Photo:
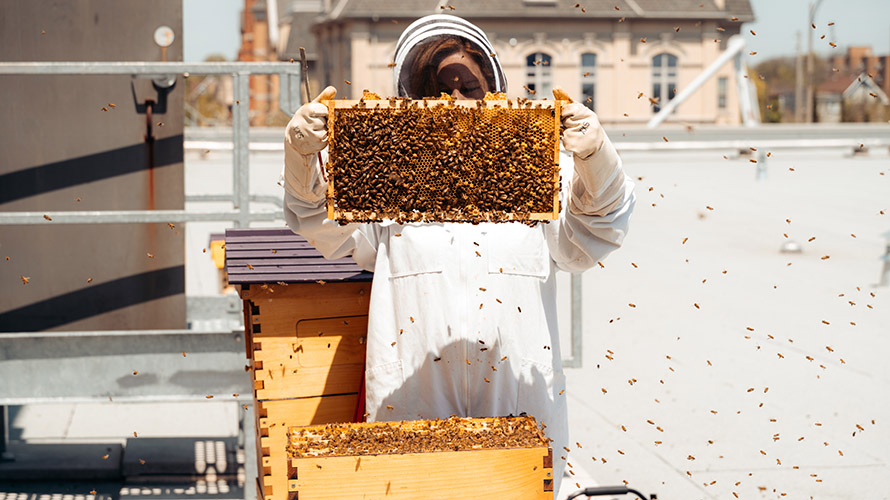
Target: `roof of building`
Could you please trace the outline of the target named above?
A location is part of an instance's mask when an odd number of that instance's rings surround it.
[[[565,0],[415,0],[408,6],[404,0],[339,0],[327,15],[327,19],[362,18],[414,18],[433,13],[449,13],[470,19],[477,18],[543,17],[550,18],[648,18],[724,19],[728,21],[734,16],[741,22],[752,21],[754,16],[750,0],[724,0],[722,10],[715,0],[614,0],[602,2],[579,1],[579,7],[574,7],[575,3]],[[581,11],[582,6],[586,12]]]
[[[362,269],[350,258],[345,258],[332,260],[326,259],[304,238],[295,234],[289,228],[271,229],[253,228],[249,229],[227,229],[225,237],[225,266],[229,284],[255,284],[283,282],[288,283],[313,282],[321,280],[328,281],[370,281],[373,274]]]
[[[317,60],[318,56],[317,37],[312,33],[311,28],[317,19],[317,14],[305,13],[296,13],[291,15],[290,28],[288,35],[288,39],[283,53],[278,55],[281,60],[287,60],[291,58],[299,60],[300,56],[299,48],[304,47],[307,54],[307,59],[312,60]]]

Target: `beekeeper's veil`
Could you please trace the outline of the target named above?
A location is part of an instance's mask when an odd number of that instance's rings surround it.
[[[466,40],[478,48],[485,55],[493,76],[493,81],[488,81],[490,92],[506,92],[506,82],[503,71],[491,44],[483,31],[473,24],[457,16],[441,14],[434,14],[419,19],[406,28],[400,37],[396,46],[394,61],[395,63],[394,72],[395,94],[399,96],[409,96],[408,87],[410,80],[411,63],[419,47],[426,43],[445,36],[457,36]]]

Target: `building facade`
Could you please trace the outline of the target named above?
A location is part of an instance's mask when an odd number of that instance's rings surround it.
[[[645,123],[670,99],[703,71],[724,51],[731,36],[739,34],[743,22],[754,20],[749,0],[618,0],[586,6],[561,0],[452,0],[448,2],[429,0],[406,2],[394,0],[323,0],[312,25],[321,81],[338,88],[338,97],[358,98],[364,88],[385,96],[394,94],[391,63],[398,37],[411,21],[431,13],[455,14],[472,21],[487,33],[504,68],[508,83],[508,97],[552,98],[551,89],[560,85],[571,95],[593,108],[604,123]],[[684,123],[740,124],[735,72],[731,63],[725,65],[670,116],[669,121]],[[301,35],[290,30],[291,39]]]

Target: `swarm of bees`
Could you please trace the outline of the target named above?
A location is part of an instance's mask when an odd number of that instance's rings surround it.
[[[525,448],[546,447],[548,442],[533,417],[501,417],[478,419],[453,417],[445,419],[397,422],[347,423],[295,428],[291,428],[289,435],[288,455],[294,458],[320,456],[342,456],[419,453],[481,449]]]
[[[496,222],[517,220],[533,224],[536,220],[551,219],[558,210],[559,175],[558,170],[559,110],[554,101],[506,100],[468,102],[390,99],[361,101],[349,107],[335,107],[329,117],[330,155],[326,168],[330,181],[328,202],[335,219],[343,223],[394,219],[398,221],[427,221]]]

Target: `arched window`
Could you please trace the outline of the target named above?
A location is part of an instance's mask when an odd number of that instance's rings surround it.
[[[595,106],[596,58],[596,53],[583,53],[581,56],[581,86],[583,102],[589,109],[593,110]]]
[[[535,93],[529,91],[527,97],[535,99],[550,98],[552,91],[552,79],[551,56],[541,52],[537,52],[527,56],[527,70],[526,85],[527,89]]]
[[[659,103],[664,103],[674,98],[676,94],[677,80],[677,65],[678,60],[676,56],[666,53],[662,53],[653,57],[652,68],[652,74],[653,88],[651,97],[657,99]],[[657,103],[653,108],[653,112],[658,112],[661,108]]]

